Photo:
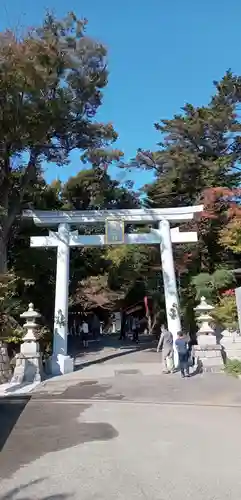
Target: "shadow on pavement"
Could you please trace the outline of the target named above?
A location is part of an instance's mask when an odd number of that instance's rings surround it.
[[[133,353],[152,349],[155,350],[155,345],[152,337],[141,336],[138,344],[133,343],[128,337],[125,341],[119,341],[118,338],[108,337],[104,337],[98,342],[93,342],[87,350],[83,352],[76,352],[74,356],[77,362],[75,366],[75,371],[81,370],[82,368],[101,363]],[[100,354],[103,349],[109,347],[118,349],[118,351],[110,354],[107,354],[100,358],[90,359],[92,360],[85,359],[85,355],[87,356],[99,352]]]
[[[7,397],[0,399],[0,453],[14,427],[25,408],[30,399],[30,396],[16,396],[14,397]]]
[[[10,476],[21,468],[50,453],[68,449],[87,442],[112,440],[118,436],[118,432],[112,425],[107,422],[99,421],[89,422],[85,416],[85,412],[92,404],[87,404],[64,404],[60,407],[56,404],[51,404],[50,400],[43,402],[32,397],[24,412],[22,407],[21,418],[17,419],[16,409],[15,412],[15,419],[12,418],[12,406],[14,410],[14,403],[9,404],[7,400],[2,400],[1,405],[5,406],[5,445],[0,455],[0,478],[4,479]],[[110,386],[98,386],[97,384],[91,388],[92,398],[95,392],[104,394]],[[7,422],[8,418],[12,421],[12,425],[7,428]],[[53,497],[46,497],[45,500]]]
[[[2,496],[0,498],[2,500],[13,500],[16,496],[17,495],[30,487],[37,485],[42,482],[43,482],[45,478],[40,479],[34,480],[29,483],[13,488],[6,493]],[[53,495],[48,495],[43,497],[39,497],[39,500],[66,500],[71,498],[73,494],[64,494],[61,493]],[[26,496],[22,497],[21,496],[21,500],[32,500],[33,496],[28,496],[27,492],[26,491]]]
[[[63,400],[89,400],[91,404],[91,399],[95,399],[102,400],[100,399],[119,400],[124,399],[124,396],[121,394],[110,395],[109,392],[112,386],[110,384],[102,383],[96,380],[92,380],[88,381],[82,381],[76,384],[72,384],[65,389],[61,389],[61,392],[45,391],[41,391],[41,389],[37,392],[32,394],[32,400],[38,400],[44,398],[44,400],[50,400],[53,402],[60,399]]]

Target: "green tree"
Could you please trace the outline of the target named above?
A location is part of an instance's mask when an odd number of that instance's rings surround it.
[[[94,167],[90,169],[80,171],[76,176],[69,178],[62,188],[61,195],[65,209],[88,210],[119,208],[137,208],[139,205],[139,201],[134,191],[128,190],[124,187],[120,185],[118,181],[111,179],[106,170]]]
[[[185,105],[181,112],[170,119],[165,119],[155,125],[156,130],[160,132],[160,141],[156,152],[138,150],[136,158],[131,162],[131,166],[152,170],[156,176],[154,182],[145,188],[145,204],[150,207],[175,207],[203,203],[204,209],[201,219],[197,222],[187,223],[186,228],[198,230],[198,245],[180,245],[175,247],[175,260],[177,269],[180,273],[181,297],[187,296],[189,303],[194,294],[191,283],[193,277],[203,273],[211,275],[220,267],[234,268],[237,260],[230,249],[225,250],[220,241],[220,232],[228,223],[231,209],[239,207],[239,189],[241,178],[240,162],[241,158],[241,125],[238,114],[238,108],[241,97],[241,78],[228,71],[220,82],[215,82],[215,92],[208,105],[200,107],[196,107],[191,104]],[[224,192],[229,190],[229,196]]]
[[[0,340],[10,340],[14,337],[19,338],[22,336],[23,330],[18,322],[18,316],[20,312],[22,312],[21,306],[21,302],[18,291],[19,278],[13,274],[7,273],[9,274],[1,275],[0,282]]]
[[[121,298],[125,295],[126,289],[124,286],[125,278],[123,274],[117,286],[111,277],[113,270],[113,261],[115,254],[114,250],[118,251],[119,247],[113,250],[113,254],[109,254],[109,249],[97,247],[72,249],[71,266],[71,276],[70,293],[72,293],[75,306],[81,305],[85,301],[89,308],[95,301],[96,305],[104,303],[106,308],[113,306],[113,302]],[[117,181],[110,178],[107,171],[94,167],[94,168],[80,171],[76,176],[70,178],[62,187],[61,196],[64,208],[82,210],[138,208],[139,201],[134,191],[127,189]],[[104,224],[97,224],[95,225],[79,227],[78,230],[84,234],[93,233],[103,233],[105,229]]]
[[[19,279],[18,286],[18,293],[21,300],[22,308],[26,309],[29,302],[33,302],[43,315],[47,324],[52,326],[53,308],[55,285],[56,263],[56,249],[46,249],[30,248],[30,237],[34,235],[42,235],[48,232],[46,228],[37,228],[32,221],[26,220],[16,219],[12,227],[9,241],[8,262],[9,266],[14,272]],[[39,181],[25,193],[24,202],[27,200],[29,206],[33,206],[36,210],[54,210],[61,209],[62,205],[60,194],[60,186],[58,181],[48,185],[44,179],[39,176]]]
[[[109,146],[118,137],[111,124],[98,123],[93,119],[102,101],[102,89],[107,85],[106,48],[85,35],[87,20],[78,20],[74,14],[69,14],[66,19],[58,20],[52,14],[47,14],[41,26],[34,28],[19,39],[12,31],[0,33],[0,126],[1,130],[0,147],[0,178],[1,200],[0,223],[0,273],[7,269],[7,246],[13,222],[24,204],[24,198],[31,185],[35,185],[41,175],[43,162],[53,162],[58,165],[68,164],[69,154],[74,148],[80,150],[84,160],[95,160],[95,164],[102,168],[115,158],[119,158],[121,152],[108,150]]]
[[[188,104],[182,109],[182,113],[175,115],[172,119],[164,120],[154,126],[161,134],[161,140],[158,151],[154,153],[139,151],[134,164],[154,170],[156,177],[154,183],[146,187],[147,205],[154,207],[171,207],[195,204],[203,202],[206,206],[202,218],[198,223],[199,235],[198,255],[200,271],[214,272],[213,264],[218,261],[222,263],[224,256],[223,249],[220,245],[218,237],[221,225],[227,221],[223,216],[227,206],[221,192],[214,194],[217,188],[237,189],[240,185],[241,175],[239,167],[241,156],[241,125],[238,118],[237,110],[241,96],[240,78],[235,76],[231,72],[227,72],[221,82],[215,82],[215,88],[216,92],[207,106],[198,107]]]
[[[193,277],[192,282],[196,290],[196,297],[199,301],[203,295],[206,299],[210,299],[216,303],[223,292],[229,288],[234,286],[235,282],[235,277],[232,271],[224,268],[219,268],[212,274],[205,273],[201,273],[197,276]]]
[[[139,302],[143,302],[145,296],[147,296],[149,304],[148,325],[149,332],[151,332],[157,327],[157,323],[160,317],[164,320],[165,309],[164,298],[163,282],[160,263],[160,252],[158,246],[125,245],[118,247],[110,247],[107,251],[107,255],[112,263],[109,274],[109,282],[111,287],[115,290],[119,290],[123,292],[123,297],[122,304],[128,305]]]
[[[28,205],[40,210],[73,209],[124,208],[135,208],[139,202],[137,196],[132,190],[128,190],[116,181],[111,179],[106,170],[101,171],[95,168],[80,171],[75,177],[71,177],[66,183],[56,181],[49,185],[40,177],[34,188],[27,191],[25,195]],[[48,326],[52,326],[54,306],[56,260],[56,249],[40,249],[30,248],[29,244],[30,236],[47,234],[47,228],[37,228],[31,221],[17,220],[14,225],[9,244],[9,265],[21,280],[19,291],[24,309],[31,300],[42,313]],[[113,287],[113,281],[110,276],[113,263],[106,248],[94,247],[72,249],[70,265],[70,303],[76,308],[91,307],[102,304],[107,309],[111,309],[114,303],[124,296],[126,292],[124,285],[126,275],[122,276],[119,287]],[[100,227],[89,226],[77,227],[81,234],[92,232],[104,232],[104,226]],[[27,287],[25,283],[31,283]]]

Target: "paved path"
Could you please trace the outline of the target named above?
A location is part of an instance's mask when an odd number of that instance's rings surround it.
[[[105,361],[105,365],[122,363],[126,364],[135,363],[154,363],[161,357],[156,352],[157,341],[153,340],[154,339],[143,334],[140,338],[140,344],[135,344],[130,339],[120,342],[117,337],[108,336],[101,339],[100,342],[90,343],[88,348],[85,352],[81,352],[76,358],[76,366],[85,366],[95,361]]]
[[[102,378],[109,378],[125,372],[147,375],[160,375],[162,372],[161,353],[156,353],[156,343],[146,337],[148,336],[143,335],[139,344],[133,344],[130,340],[120,343],[117,338],[109,337],[103,339],[98,343],[90,344],[89,348],[86,352],[82,352],[76,357],[75,362],[76,372],[65,377],[65,380],[70,379],[72,383],[75,379],[80,381],[89,380],[98,380]],[[62,382],[62,377],[59,377],[46,383],[48,384],[57,381],[61,388]]]
[[[114,377],[106,378],[102,378],[99,380],[88,380],[84,381],[78,378],[78,373],[72,374],[72,377],[62,377],[61,381],[57,380],[51,380],[45,385],[38,387],[32,395],[32,399],[55,400],[73,400],[82,401],[89,400],[93,401],[98,400],[128,402],[142,403],[175,404],[218,405],[241,406],[241,381],[238,379],[234,379],[223,374],[206,374],[183,380],[178,373],[174,375],[167,375],[151,376],[135,374],[125,374],[125,372]]]
[[[83,375],[89,366],[65,377],[52,379],[36,389],[32,395],[0,399],[0,500],[147,500],[236,500],[240,497],[241,481],[241,435],[240,431],[241,411],[241,381],[222,374],[207,374],[182,380],[179,375],[143,374],[139,369],[129,370],[132,365],[156,365],[156,355],[150,351],[136,353],[132,352],[123,356],[122,370],[113,372],[110,377],[99,376],[95,379],[83,380]],[[119,366],[118,356],[109,358],[102,350],[101,363],[89,365],[98,367],[99,373],[106,365]],[[88,362],[96,361],[94,357],[90,352]],[[150,360],[155,355],[155,362]]]

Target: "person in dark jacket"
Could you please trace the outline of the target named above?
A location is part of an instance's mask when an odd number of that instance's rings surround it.
[[[126,320],[127,320],[125,311],[123,311],[121,315],[121,327],[119,340],[125,340],[126,338]]]
[[[189,339],[183,332],[179,332],[177,338],[175,342],[175,344],[177,351],[179,360],[179,364],[182,378],[189,377],[189,346],[188,341],[189,343]]]

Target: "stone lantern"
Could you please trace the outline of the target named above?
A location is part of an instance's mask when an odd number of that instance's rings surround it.
[[[198,366],[204,371],[221,371],[223,364],[222,349],[221,345],[217,344],[217,339],[214,330],[211,325],[214,321],[210,313],[215,307],[209,304],[208,304],[205,297],[201,297],[200,303],[194,310],[197,316],[197,322],[199,326],[197,333],[197,337],[198,345],[194,346],[194,353],[197,360]]]
[[[35,311],[32,303],[30,303],[27,311],[19,316],[27,321],[23,326],[26,330],[26,334],[23,338],[23,343],[21,344],[20,353],[16,355],[16,364],[11,382],[14,384],[31,383],[40,382],[42,377],[42,358],[39,347],[39,344],[37,340],[37,333],[38,325],[35,321],[42,316]]]
[[[203,295],[199,304],[194,310],[197,315],[196,319],[198,324],[200,325],[198,332],[197,330],[198,342],[199,344],[203,343],[205,344],[212,345],[216,344],[216,338],[214,330],[210,324],[214,320],[210,314],[213,309],[214,311],[214,306],[207,303],[206,299]]]

